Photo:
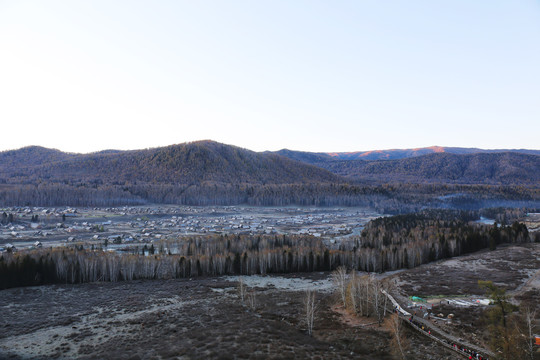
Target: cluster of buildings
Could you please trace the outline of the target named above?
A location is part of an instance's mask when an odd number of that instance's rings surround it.
[[[295,234],[310,235],[315,237],[332,238],[358,233],[365,223],[378,215],[364,209],[340,208],[270,208],[264,207],[218,206],[195,207],[185,206],[158,206],[152,207],[135,206],[114,208],[47,208],[23,207],[0,209],[1,213],[12,214],[10,221],[0,224],[0,250],[7,251],[8,245],[19,248],[62,245],[68,242],[98,243],[106,245],[132,243],[145,243],[167,238],[185,235],[214,234],[248,234],[252,235],[273,234]]]

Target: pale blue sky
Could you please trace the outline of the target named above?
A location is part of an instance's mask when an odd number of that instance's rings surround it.
[[[443,1],[311,1],[42,1],[0,1],[0,116],[2,127],[1,150],[36,144],[73,152],[154,147],[208,138],[258,151],[286,148],[309,151],[345,151],[421,147],[433,145],[494,148],[540,148],[540,1],[453,0]]]

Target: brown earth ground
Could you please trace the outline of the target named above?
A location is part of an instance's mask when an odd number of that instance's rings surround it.
[[[269,359],[396,359],[387,325],[379,326],[370,319],[358,319],[336,306],[336,300],[329,290],[330,273],[316,273],[258,278],[277,280],[251,288],[255,297],[254,309],[239,299],[236,278],[209,278],[205,279],[62,285],[0,290],[0,359]],[[505,247],[429,264],[394,274],[388,274],[396,279],[401,299],[411,295],[430,297],[439,296],[435,311],[455,315],[452,323],[438,322],[441,329],[485,346],[488,338],[479,321],[486,307],[476,306],[462,308],[444,304],[444,299],[457,295],[465,297],[484,294],[477,284],[478,280],[493,280],[497,285],[505,286],[517,301],[530,301],[539,306],[540,244]],[[455,353],[406,328],[409,345],[407,353],[409,359],[459,359]],[[302,314],[303,289],[306,285],[316,290],[318,306],[313,337],[307,334]]]
[[[15,359],[208,359],[394,359],[389,345],[391,337],[386,328],[375,325],[364,327],[357,323],[348,324],[343,321],[343,315],[331,309],[335,302],[330,292],[317,292],[318,307],[313,338],[308,335],[302,319],[302,305],[304,292],[277,288],[272,286],[255,288],[255,311],[240,301],[235,282],[220,278],[214,279],[127,282],[121,283],[101,283],[12,289],[0,291],[0,358]],[[454,359],[452,353],[427,341],[410,331],[410,357],[416,359]],[[329,274],[310,274],[305,281],[316,278],[328,278]]]
[[[468,255],[423,265],[413,269],[395,275],[402,303],[412,303],[407,298],[411,296],[418,296],[426,299],[434,306],[431,310],[432,315],[444,314],[446,321],[436,320],[431,320],[435,326],[446,332],[488,349],[489,335],[486,331],[484,313],[488,307],[479,305],[475,306],[459,306],[452,303],[452,299],[472,300],[485,298],[485,291],[478,286],[478,280],[489,280],[499,287],[505,288],[511,302],[519,306],[529,306],[537,310],[537,333],[540,329],[540,244],[523,244],[519,245],[503,246],[493,251],[483,251]],[[416,311],[417,315],[421,316],[426,312],[416,307],[411,311]],[[453,314],[454,318],[448,322],[448,314]],[[426,310],[426,304],[418,304]]]

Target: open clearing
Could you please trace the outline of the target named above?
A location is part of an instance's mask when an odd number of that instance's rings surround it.
[[[314,273],[282,276],[254,276],[243,280],[255,298],[254,309],[240,301],[237,289],[237,277],[99,283],[19,288],[0,291],[0,358],[27,359],[71,358],[94,359],[197,359],[202,358],[243,359],[275,358],[284,359],[393,359],[389,332],[368,321],[357,321],[335,307],[336,302],[330,291],[330,273]],[[461,307],[444,303],[444,299],[457,295],[468,296],[482,296],[482,291],[477,286],[478,279],[490,279],[506,288],[520,299],[538,299],[540,291],[537,285],[540,265],[540,244],[503,247],[491,252],[487,251],[425,265],[409,270],[388,274],[397,279],[401,300],[410,295],[431,296],[440,295],[440,304],[435,303],[436,312],[456,314],[451,324],[439,321],[436,325],[457,336],[463,336],[480,345],[485,345],[485,334],[478,324],[484,306]],[[457,355],[411,331],[406,331],[410,342],[409,357],[416,359],[455,359]],[[302,305],[304,290],[309,288],[317,290],[318,309],[313,337],[308,336],[302,319]]]
[[[229,278],[188,280],[152,281],[140,281],[117,283],[52,286],[3,290],[0,294],[0,310],[3,315],[0,321],[0,358],[119,359],[175,359],[226,358],[333,359],[364,358],[393,359],[389,349],[390,335],[382,328],[345,323],[342,314],[332,310],[334,299],[326,290],[329,274],[317,274],[302,276],[266,277],[272,281],[261,281],[260,277],[254,277],[255,282],[245,281],[254,286],[255,310],[241,303],[234,280]],[[318,309],[313,338],[307,335],[302,319],[303,288],[310,287],[316,289],[319,284],[323,290],[317,293]],[[428,354],[428,358],[452,359],[452,354],[431,344],[424,344],[424,339],[411,333],[414,352]]]

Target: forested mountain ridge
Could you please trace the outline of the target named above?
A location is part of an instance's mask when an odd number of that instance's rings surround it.
[[[0,174],[7,176],[13,172],[22,169],[38,166],[45,163],[52,163],[71,159],[81,155],[78,154],[66,153],[59,150],[46,148],[38,146],[29,146],[19,149],[0,152]]]
[[[497,153],[510,152],[534,155],[540,155],[540,150],[518,149],[486,149],[472,148],[452,147],[433,146],[429,147],[410,149],[400,149],[378,150],[367,151],[347,152],[322,153],[338,160],[394,160],[415,157],[437,153],[447,153],[459,155],[486,153]]]
[[[522,149],[488,149],[472,148],[450,147],[433,146],[424,148],[406,149],[372,150],[368,151],[342,152],[309,152],[284,149],[275,152],[275,153],[297,160],[313,164],[316,164],[322,161],[335,160],[364,160],[368,161],[379,160],[396,160],[422,156],[437,153],[446,153],[460,155],[486,153],[490,154],[499,153],[508,153],[506,152],[534,155],[540,155],[540,150]]]
[[[128,151],[110,151],[87,154],[69,154],[54,150],[37,147],[31,147],[0,153],[0,178],[3,182],[12,183],[41,181],[54,182],[84,182],[104,184],[139,183],[191,184],[209,182],[233,184],[282,184],[339,182],[343,180],[328,171],[308,164],[302,163],[271,153],[258,153],[237,147],[209,141],[201,141],[151,149]]]
[[[338,175],[355,180],[368,181],[372,183],[404,182],[423,183],[494,184],[510,185],[515,184],[533,184],[538,185],[540,181],[540,155],[527,154],[514,152],[462,154],[454,154],[443,152],[394,160],[338,160],[323,153],[310,153],[282,150],[278,154],[324,168]]]
[[[423,183],[428,182],[474,184],[501,184],[505,185],[520,184],[531,184],[536,185],[540,184],[540,156],[507,152],[509,153],[486,153],[459,155],[444,153],[440,153],[398,160],[378,161],[363,161],[359,160],[326,162],[323,167],[339,175],[357,179],[379,182],[406,182]]]
[[[282,156],[295,160],[300,161],[314,165],[317,165],[329,161],[339,160],[326,153],[318,153],[298,151],[291,150],[285,149],[280,150],[275,152],[275,153]]]
[[[227,205],[242,204],[272,206],[296,205],[337,206],[369,206],[384,212],[412,211],[423,206],[479,208],[486,200],[493,206],[500,201],[528,201],[527,206],[537,206],[540,196],[540,156],[512,153],[457,155],[443,153],[398,160],[367,161],[361,160],[335,160],[329,155],[321,153],[304,153],[284,151],[279,154],[268,152],[259,153],[209,140],[151,149],[126,151],[111,150],[88,154],[74,154],[38,147],[29,147],[17,150],[0,152],[0,205],[64,206],[108,206],[126,204],[161,203],[199,205]]]
[[[16,150],[0,152],[0,181],[4,183],[22,183],[45,182],[116,184],[133,183],[188,184],[212,183],[233,184],[291,184],[314,183],[342,183],[359,180],[382,184],[390,182],[483,184],[540,184],[540,156],[515,152],[485,152],[490,150],[436,147],[410,150],[415,151],[438,151],[431,154],[394,160],[338,160],[345,155],[336,155],[286,150],[259,153],[237,147],[210,141],[195,142],[150,149],[126,151],[111,150],[87,154],[66,153],[58,150],[32,146]],[[453,154],[447,151],[466,152],[483,151],[471,154]],[[522,150],[534,153],[536,150]]]

